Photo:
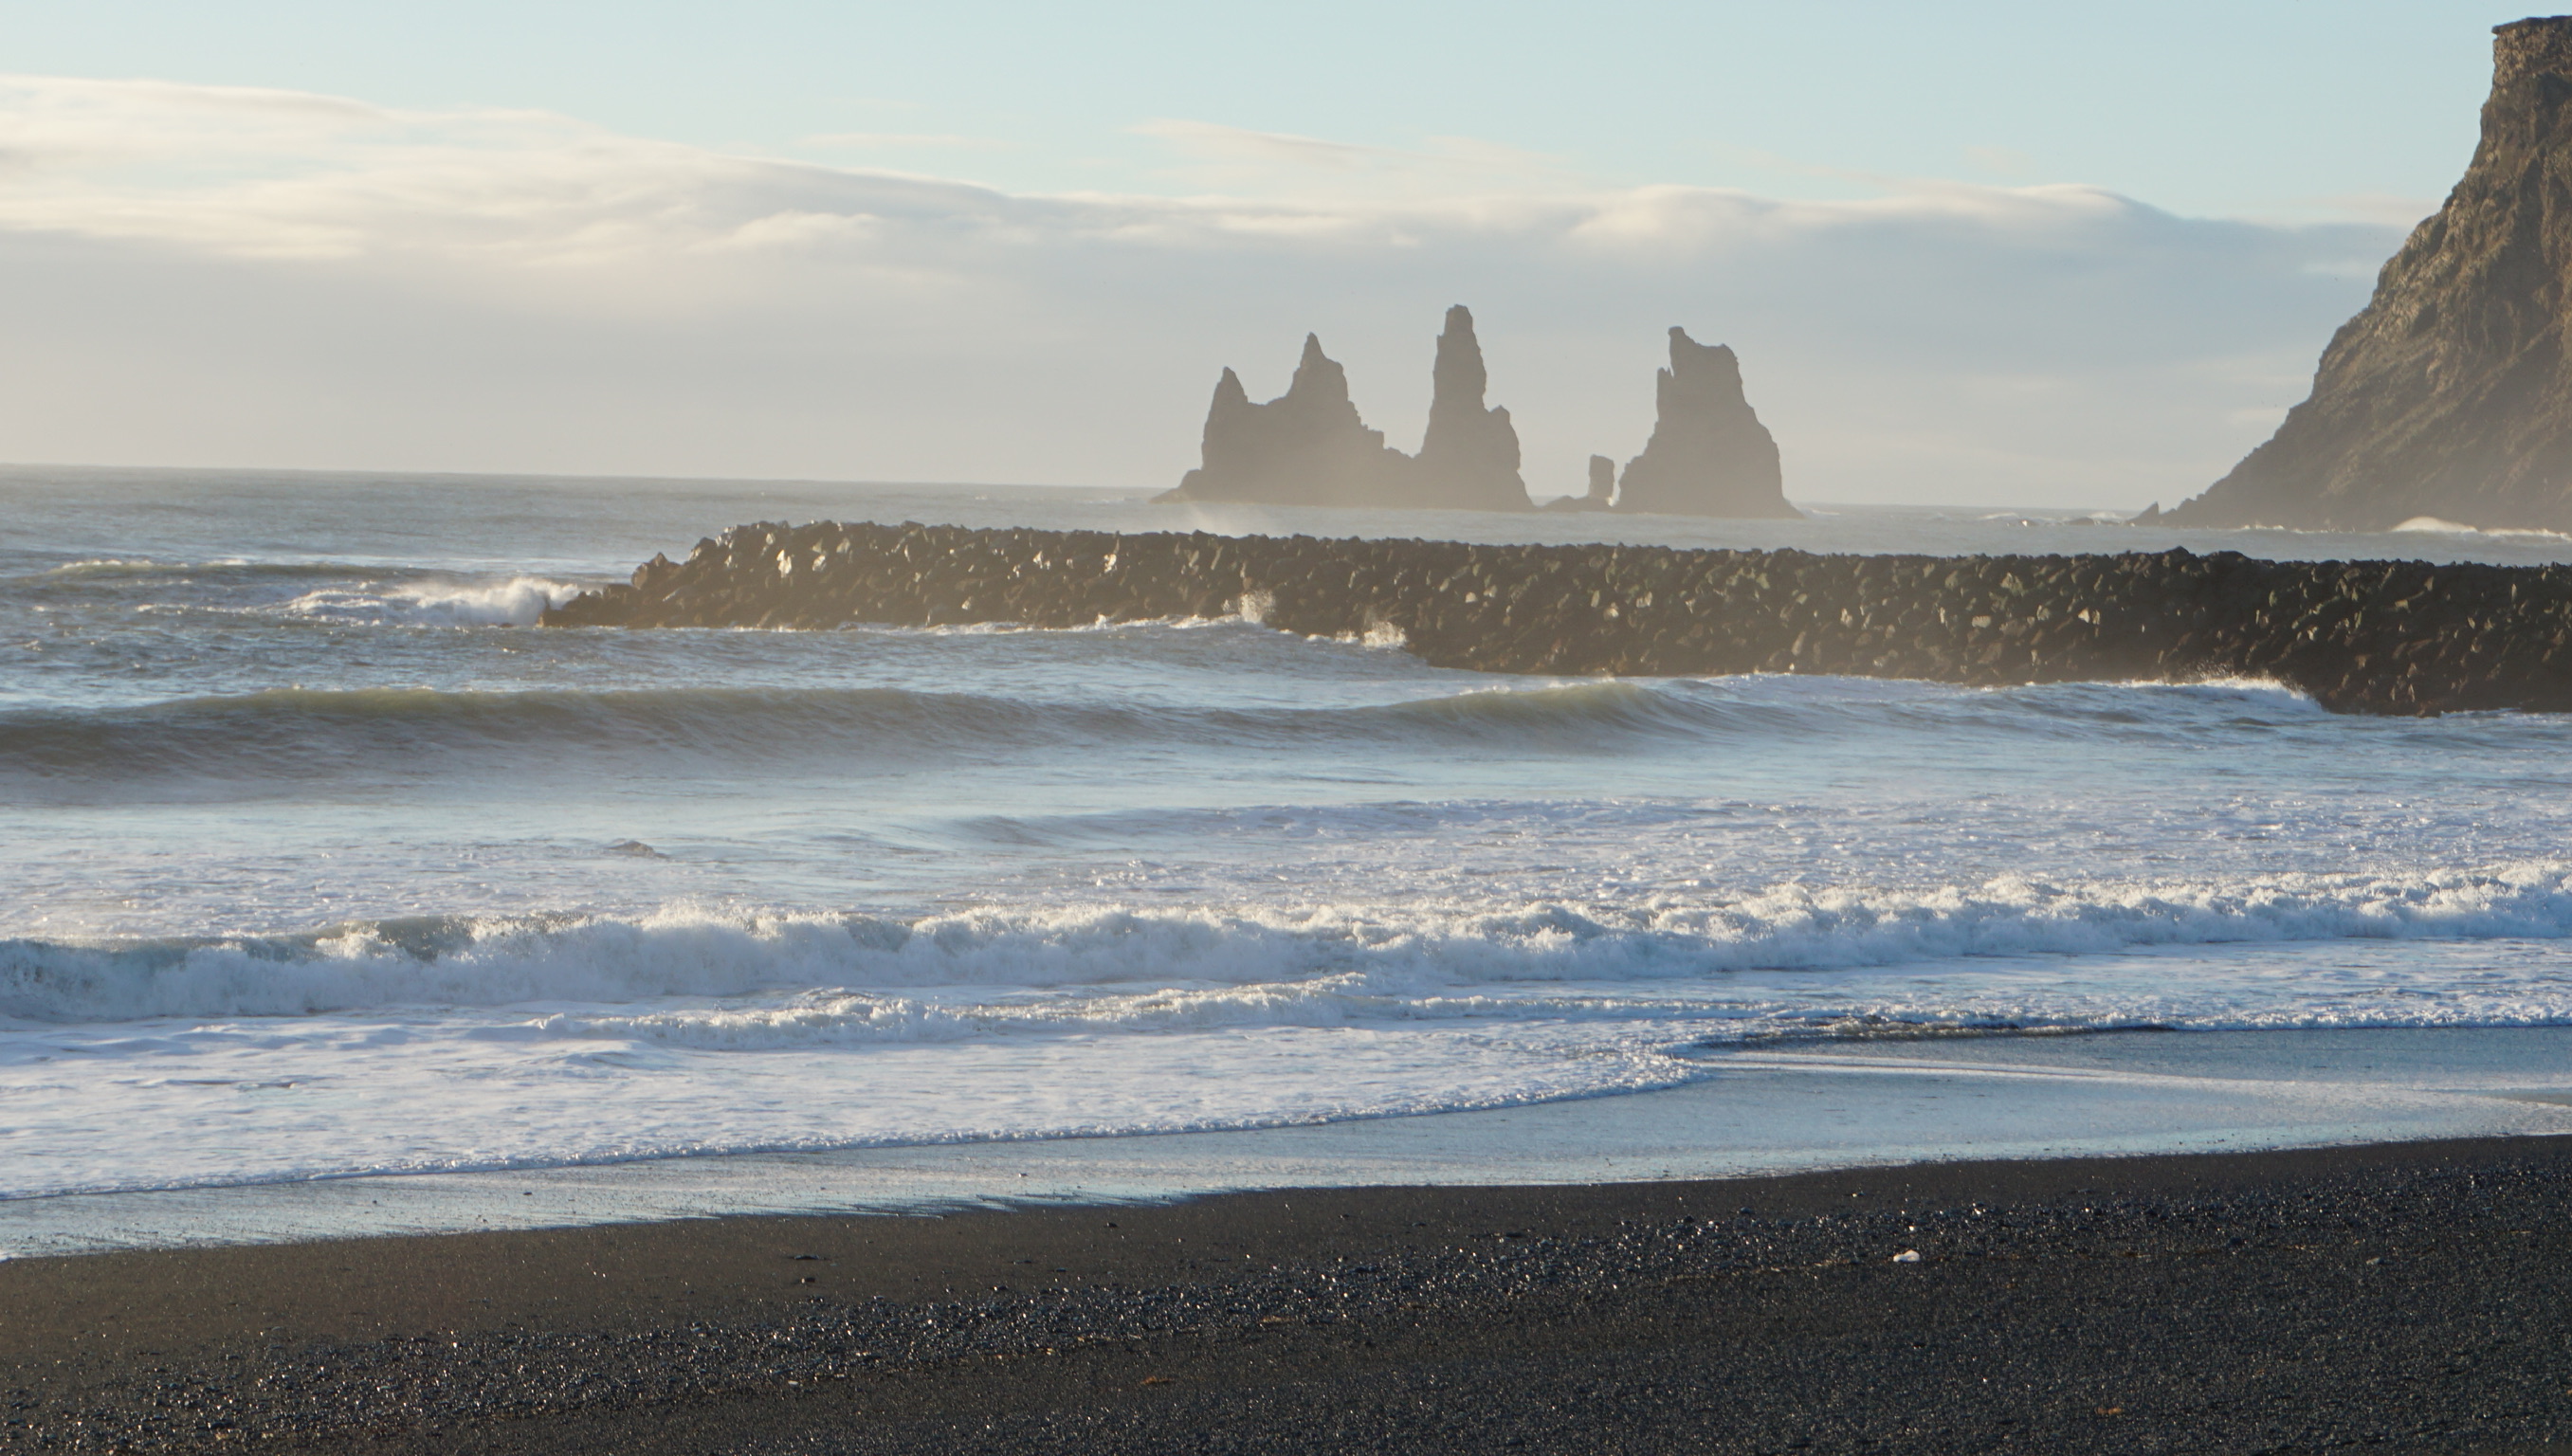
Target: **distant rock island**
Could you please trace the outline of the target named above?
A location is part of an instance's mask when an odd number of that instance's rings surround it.
[[[1589,459],[1588,492],[1581,496],[1566,496],[1547,502],[1544,508],[1551,511],[1602,511],[1614,509],[1615,463],[1609,456],[1594,454]]]
[[[1656,424],[1642,452],[1627,462],[1613,507],[1620,511],[1763,518],[1801,518],[1783,495],[1780,455],[1773,438],[1747,401],[1738,359],[1728,346],[1699,346],[1679,327],[1669,329],[1670,364],[1656,376]],[[1592,495],[1598,494],[1598,468],[1593,463]]]
[[[1421,449],[1415,456],[1386,445],[1383,431],[1368,427],[1352,399],[1345,370],[1309,333],[1287,392],[1265,403],[1252,402],[1234,369],[1225,367],[1216,385],[1202,435],[1201,463],[1157,501],[1500,510],[1529,510],[1518,436],[1507,408],[1486,406],[1488,372],[1469,309],[1451,307],[1437,345],[1429,419]],[[1798,518],[1783,496],[1778,446],[1746,400],[1738,360],[1728,346],[1698,346],[1680,328],[1669,330],[1670,365],[1657,373],[1655,427],[1642,452],[1626,464],[1620,490],[1611,458],[1592,456],[1588,494],[1550,502],[1549,509],[1625,511],[1741,517]]]
[[[1415,459],[1410,499],[1427,507],[1524,510],[1532,505],[1521,472],[1521,445],[1509,412],[1505,407],[1484,408],[1489,377],[1469,310],[1459,304],[1447,312],[1433,366],[1433,396],[1422,447]]]
[[[2205,493],[2156,518],[2175,524],[2381,530],[2424,515],[2485,528],[2572,529],[2572,17],[2524,20],[2496,27],[2494,86],[2481,114],[2481,139],[2462,181],[2381,272],[2372,301],[2327,345],[2309,398],[2291,410],[2274,435]]]
[[[1252,402],[1233,369],[1222,370],[1204,427],[1201,466],[1188,471],[1178,487],[1156,498],[1161,501],[1242,502],[1295,505],[1526,510],[1532,505],[1520,472],[1521,448],[1507,408],[1484,406],[1489,377],[1469,310],[1461,305],[1448,310],[1433,368],[1433,398],[1423,446],[1416,456],[1388,447],[1382,431],[1367,427],[1351,398],[1345,370],[1310,334],[1286,394],[1265,403]]]

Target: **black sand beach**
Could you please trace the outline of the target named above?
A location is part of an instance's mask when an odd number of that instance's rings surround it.
[[[1304,1451],[2553,1451],[2572,1440],[2572,1139],[2534,1137],[2243,1154],[1943,1164],[1724,1181],[1519,1188],[1401,1188],[1233,1195],[1172,1204],[904,1217],[758,1218],[24,1260],[0,1266],[1,1449],[584,1452]]]

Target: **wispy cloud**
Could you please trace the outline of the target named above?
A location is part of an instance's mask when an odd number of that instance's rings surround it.
[[[1598,186],[1560,158],[1472,138],[1439,137],[1413,149],[1348,143],[1292,134],[1258,131],[1193,120],[1157,119],[1130,128],[1133,133],[1163,142],[1180,162],[1164,174],[1206,190],[1298,196],[1398,196],[1411,198],[1508,192],[1588,190]]]
[[[1970,146],[1964,149],[1966,160],[1975,167],[1994,175],[2016,179],[2034,177],[2039,169],[2033,155],[2019,149],[1996,146]]]
[[[1188,120],[1158,119],[1130,128],[1134,133],[1164,141],[1181,154],[1212,161],[1265,163],[1338,172],[1353,172],[1376,166],[1407,165],[1419,160],[1412,154],[1389,148],[1341,143],[1292,134],[1257,131]]]
[[[1011,145],[996,139],[951,134],[872,132],[841,132],[812,135],[798,139],[798,146],[821,149],[894,150],[909,148],[1000,150]]]
[[[2349,193],[2298,200],[2296,206],[2308,213],[2332,218],[2409,229],[2438,210],[2437,199],[2378,193]]]

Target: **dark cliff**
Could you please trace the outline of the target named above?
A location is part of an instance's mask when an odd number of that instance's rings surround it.
[[[1670,365],[1656,374],[1656,423],[1643,451],[1627,463],[1615,503],[1616,510],[1709,516],[1799,518],[1800,514],[1783,496],[1780,455],[1772,437],[1747,401],[1737,356],[1726,346],[1700,346],[1675,326],[1669,332]]]
[[[625,584],[586,594],[545,615],[547,626],[828,628],[859,622],[914,625],[994,621],[1053,627],[1243,612],[1284,630],[1320,636],[1398,633],[1410,651],[1436,665],[1501,672],[1702,674],[1760,671],[1851,674],[1993,685],[2067,680],[2177,680],[2244,675],[2281,680],[2336,710],[2400,714],[2503,708],[2572,711],[2572,569],[2388,562],[2269,562],[2226,552],[2022,557],[1847,556],[1605,545],[1512,545],[823,523],[740,527],[700,544],[684,564],[657,557]]]
[[[1203,431],[1200,466],[1187,472],[1179,486],[1157,498],[1162,501],[1250,502],[1291,505],[1524,510],[1531,506],[1520,472],[1520,443],[1507,408],[1485,408],[1488,374],[1469,311],[1460,305],[1448,311],[1433,366],[1433,398],[1423,446],[1416,458],[1385,445],[1383,432],[1366,426],[1352,401],[1344,368],[1324,355],[1317,337],[1309,335],[1287,394],[1264,404],[1251,402],[1233,369],[1222,371]]]
[[[2373,530],[2425,515],[2486,527],[2572,529],[2572,363],[2565,336],[2572,319],[2572,18],[2526,20],[2496,28],[2494,85],[2481,114],[2481,137],[2462,181],[2381,272],[2372,301],[2328,343],[2309,397],[2290,411],[2276,433],[2212,488],[2162,518],[2179,523]]]

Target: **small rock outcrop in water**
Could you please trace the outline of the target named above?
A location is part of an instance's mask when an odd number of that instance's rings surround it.
[[[1200,466],[1187,472],[1179,486],[1157,498],[1162,501],[1247,502],[1296,505],[1525,510],[1530,504],[1520,472],[1520,444],[1506,408],[1486,408],[1487,372],[1470,313],[1462,305],[1449,310],[1433,367],[1433,399],[1423,447],[1416,458],[1386,446],[1383,432],[1366,426],[1350,396],[1345,369],[1324,354],[1317,337],[1309,335],[1287,393],[1264,404],[1251,402],[1236,373],[1227,366],[1219,379],[1204,427]]]
[[[1544,509],[1560,511],[1599,511],[1611,509],[1615,480],[1615,464],[1610,457],[1595,454],[1589,457],[1588,492],[1582,496],[1566,496],[1548,502]]]
[[[1772,436],[1747,402],[1737,357],[1727,346],[1700,346],[1675,326],[1669,331],[1670,364],[1656,378],[1657,419],[1645,449],[1626,465],[1615,506],[1616,510],[1736,517],[1800,518],[1800,513],[1784,498],[1779,452]]]
[[[2439,212],[2420,225],[2381,273],[2372,300],[2327,345],[2309,397],[2290,411],[2274,435],[2206,492],[2157,518],[2182,525],[2385,529],[2424,515],[2485,527],[2572,529],[2572,18],[2528,19],[2496,28],[2494,79],[2471,164]]]
[[[1298,634],[1398,639],[1431,664],[1493,672],[1687,675],[1765,671],[1898,677],[1990,685],[2076,680],[2276,679],[2335,710],[2414,715],[2466,709],[2572,710],[2572,567],[2258,560],[2231,552],[1999,557],[1853,556],[1610,545],[1493,545],[1414,540],[1235,537],[825,523],[743,526],[700,544],[683,564],[656,557],[624,584],[585,594],[543,616],[547,626],[830,628],[857,622],[914,625],[1010,622],[1045,627],[1242,613]]]

